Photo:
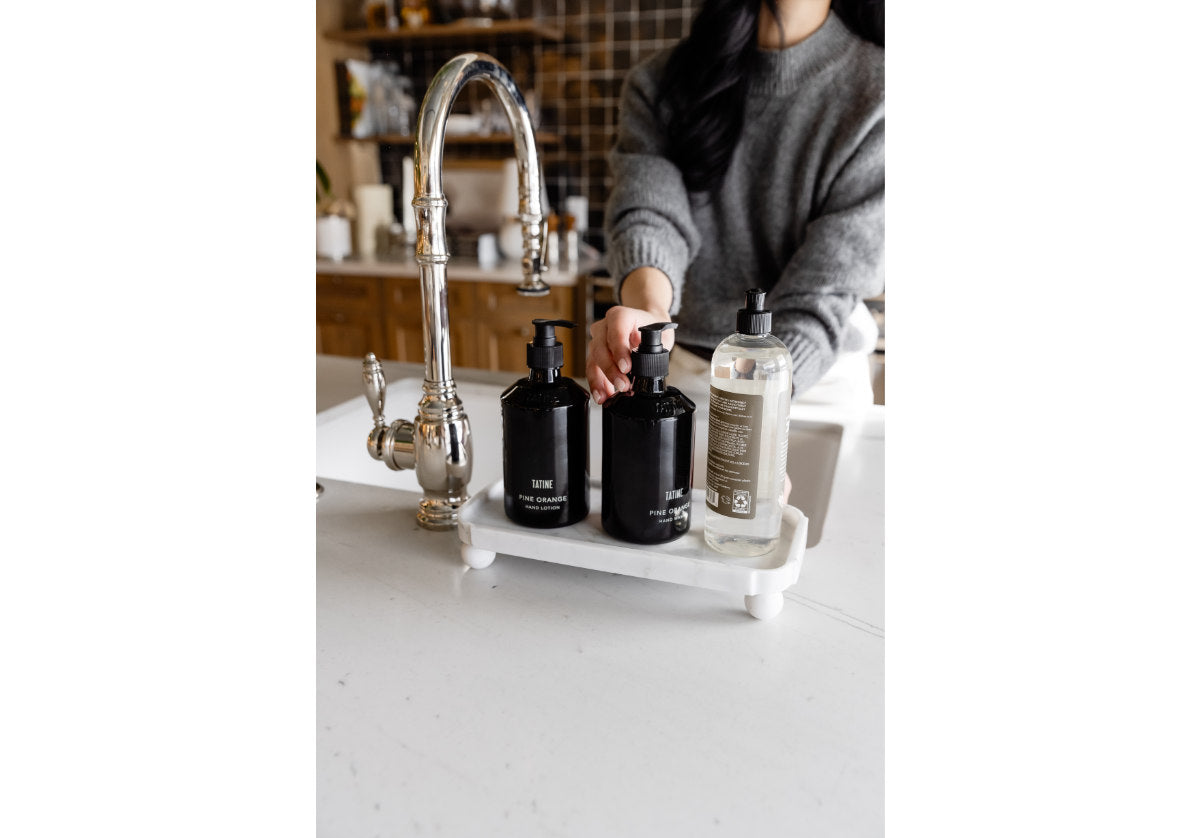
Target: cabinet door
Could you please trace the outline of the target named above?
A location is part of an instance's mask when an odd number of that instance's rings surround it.
[[[316,352],[326,354],[362,357],[369,352],[380,354],[386,351],[379,306],[379,279],[372,277],[359,277],[317,274],[316,282]]]
[[[387,335],[387,356],[389,360],[423,363],[424,359],[422,320],[422,306],[419,279],[390,277],[384,280],[386,305],[385,309],[385,327]]]
[[[451,361],[454,366],[478,368],[485,367],[476,346],[476,328],[477,308],[475,287],[477,283],[466,281],[449,281],[447,285],[448,306],[450,325]]]
[[[410,277],[394,277],[384,280],[385,297],[388,302],[385,314],[388,359],[424,364],[423,306],[419,279]],[[473,282],[447,282],[447,304],[450,327],[450,349],[452,366],[477,367],[475,348]]]
[[[552,286],[550,294],[542,297],[527,297],[517,294],[513,284],[491,283],[478,283],[476,287],[477,351],[480,355],[478,365],[485,369],[520,373],[526,371],[526,344],[532,339],[534,332],[532,320],[536,318],[574,320],[574,288],[565,286]],[[581,336],[573,333],[583,328],[581,323],[574,330],[563,328],[558,330],[559,339],[564,345],[564,372],[570,375],[578,374],[575,364],[577,342]]]

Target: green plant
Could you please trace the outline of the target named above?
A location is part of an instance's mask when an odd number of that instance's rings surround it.
[[[323,199],[332,197],[331,184],[329,176],[318,159],[316,165],[317,188],[316,197],[317,204],[321,203]]]

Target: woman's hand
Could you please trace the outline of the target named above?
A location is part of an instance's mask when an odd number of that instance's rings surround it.
[[[593,398],[597,404],[602,404],[616,392],[627,391],[631,385],[628,375],[631,369],[631,350],[640,345],[640,326],[667,321],[668,317],[665,312],[656,312],[625,306],[615,306],[608,311],[603,319],[595,322],[591,327],[587,361],[587,377]],[[673,331],[668,330],[662,333],[662,345],[669,350],[673,344]]]
[[[586,374],[593,398],[597,404],[602,404],[615,393],[627,390],[630,385],[628,374],[631,368],[631,351],[640,344],[639,326],[668,321],[672,290],[669,279],[662,271],[651,267],[641,267],[629,273],[621,287],[621,299],[624,304],[611,308],[603,319],[596,321],[591,327],[587,359]],[[669,349],[673,346],[674,332],[668,331],[662,334],[664,348]]]

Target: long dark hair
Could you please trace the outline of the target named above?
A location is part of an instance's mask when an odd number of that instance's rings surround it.
[[[669,113],[667,128],[668,156],[681,169],[687,189],[694,192],[709,192],[720,186],[744,122],[749,72],[756,57],[760,0],[705,0],[691,27],[690,34],[673,51],[665,67],[658,103]],[[884,0],[832,0],[832,9],[857,35],[882,47],[884,38]],[[777,22],[782,37],[782,25],[776,0],[763,0]]]

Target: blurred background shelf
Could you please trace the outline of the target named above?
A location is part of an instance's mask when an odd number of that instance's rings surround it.
[[[513,140],[511,134],[499,133],[485,135],[479,134],[446,135],[445,140],[446,145],[467,145],[471,144],[512,146]],[[412,145],[415,141],[415,137],[410,135],[385,134],[359,138],[342,135],[335,135],[338,142],[373,143],[379,144]],[[541,145],[557,145],[561,139],[558,135],[544,132],[536,132],[535,139]]]
[[[323,34],[329,40],[345,44],[368,45],[445,41],[467,41],[494,38],[507,38],[526,41],[557,42],[563,39],[563,30],[535,20],[495,20],[489,25],[480,25],[459,21],[446,24],[428,24],[418,27],[400,27],[396,29],[369,28],[327,31]]]

